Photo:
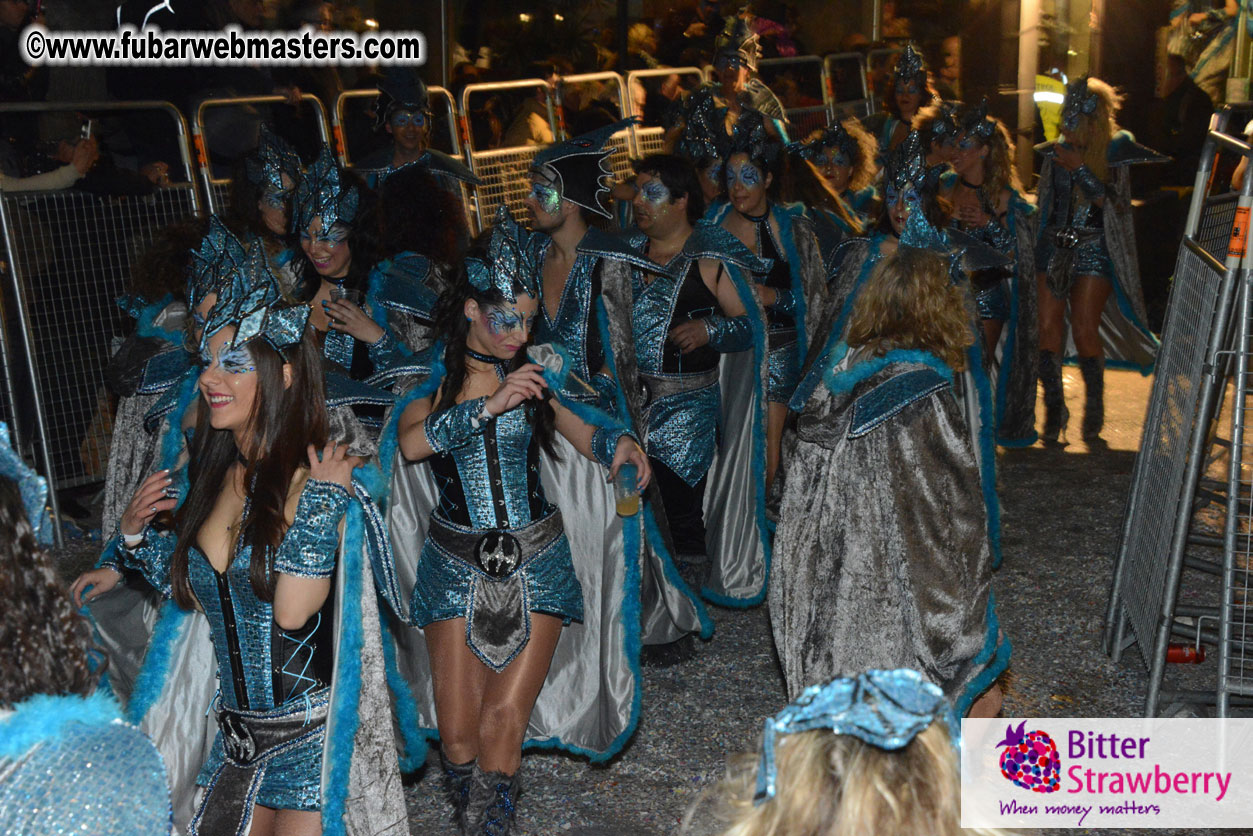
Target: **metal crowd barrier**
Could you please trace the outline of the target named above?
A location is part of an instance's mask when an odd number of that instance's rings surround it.
[[[541,88],[547,91],[546,101],[547,121],[554,137],[560,136],[553,108],[554,92],[551,85],[543,79],[524,79],[506,82],[471,84],[463,89],[461,96],[462,135],[465,139],[465,155],[470,168],[483,182],[473,190],[472,205],[474,209],[472,222],[478,232],[488,227],[499,205],[506,205],[516,216],[522,213],[524,200],[530,189],[529,170],[534,157],[545,146],[533,145],[477,150],[474,146],[473,134],[468,123],[469,103],[472,96],[514,90],[533,90]]]
[[[615,90],[617,103],[616,120],[624,118],[630,114],[629,95],[627,82],[617,72],[607,71],[601,72],[566,76],[562,78],[557,90],[558,104],[563,106],[568,89],[574,86],[612,84]],[[631,158],[639,156],[635,141],[633,128],[616,132],[610,139],[611,152],[609,159],[610,168],[617,179],[625,179],[632,175]],[[561,138],[566,139],[570,137],[569,127],[563,117],[560,121]],[[564,113],[564,106],[557,112]]]
[[[858,51],[826,55],[823,60],[828,88],[827,100],[831,103],[832,110],[831,117],[832,123],[839,117],[838,111],[842,111],[845,115],[861,119],[874,113],[874,104],[868,86],[866,57]]]
[[[904,51],[899,48],[882,48],[869,51],[866,56],[868,85],[871,77],[880,72],[889,73],[896,59]],[[869,113],[875,113],[879,108],[880,104],[878,92],[870,84],[868,89],[870,104]]]
[[[205,135],[205,120],[206,112],[214,109],[247,108],[246,118],[257,123],[264,121],[254,108],[258,105],[287,104],[286,96],[269,96],[239,97],[207,99],[199,103],[191,127],[197,162],[205,192],[209,211],[215,213],[224,212],[228,205],[232,178],[214,170],[209,139]],[[327,113],[322,103],[313,93],[302,93],[301,98],[302,103],[311,106],[315,119],[314,127],[321,143],[330,145],[332,138],[328,125]],[[254,150],[256,137],[252,136],[252,148],[240,148],[237,157]]]
[[[103,373],[113,351],[113,341],[126,336],[132,325],[115,303],[127,289],[134,257],[151,242],[155,231],[201,210],[183,117],[171,103],[137,101],[15,104],[0,106],[0,113],[159,111],[169,115],[183,159],[169,162],[172,169],[181,162],[184,182],[161,188],[146,196],[101,196],[74,190],[0,193],[0,227],[4,235],[8,278],[3,329],[6,399],[21,451],[38,449],[39,470],[49,479],[53,514],[61,520],[57,491],[103,480],[112,425]],[[55,531],[60,545],[61,527]]]
[[[1134,642],[1149,671],[1145,716],[1171,715],[1188,704],[1215,704],[1219,716],[1226,716],[1233,705],[1253,706],[1253,584],[1250,579],[1253,568],[1253,508],[1249,504],[1250,478],[1244,471],[1245,457],[1253,457],[1253,439],[1246,428],[1250,391],[1250,355],[1253,351],[1253,285],[1250,272],[1248,219],[1253,207],[1253,166],[1247,167],[1234,212],[1225,185],[1212,177],[1220,151],[1253,161],[1253,147],[1212,129],[1205,143],[1178,261],[1139,452],[1136,459],[1106,617],[1104,644],[1116,661]],[[1213,690],[1165,686],[1167,652],[1172,639],[1219,648]],[[1194,512],[1208,504],[1221,507],[1222,537],[1194,525]],[[1225,391],[1232,390],[1233,416],[1230,440],[1219,439],[1216,425]],[[1207,467],[1228,456],[1225,484],[1204,485]],[[1214,241],[1226,218],[1237,219],[1226,227],[1225,263],[1214,257]],[[1208,248],[1197,238],[1202,232],[1212,239]]]
[[[828,126],[831,110],[830,89],[826,65],[822,58],[815,56],[798,56],[794,57],[764,59],[758,62],[758,77],[785,103],[785,110],[790,126],[790,138],[795,141],[803,140],[810,132]],[[787,100],[792,99],[791,92],[783,89],[784,83],[796,85],[795,95],[813,100],[813,104],[786,107]]]
[[[667,78],[672,75],[678,75],[680,87],[687,93],[704,83],[705,76],[698,67],[689,67],[664,68],[630,71],[627,76],[626,82],[629,90],[637,84],[645,86],[645,79]],[[665,128],[661,126],[642,124],[635,127],[636,153],[641,157],[663,152],[664,146]],[[634,98],[627,98],[631,108],[630,113],[644,119],[644,112],[636,110]]]

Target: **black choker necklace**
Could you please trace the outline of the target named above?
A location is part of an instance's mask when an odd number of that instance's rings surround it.
[[[760,215],[755,216],[741,211],[740,214],[749,221],[755,224],[759,224],[767,219],[770,213],[769,205],[765,211]]]
[[[487,364],[496,365],[504,365],[508,360],[493,356],[481,353],[474,350],[467,346],[465,350],[466,355],[471,358]]]
[[[975,184],[970,182],[963,177],[959,177],[961,184],[966,187],[972,190],[977,191],[981,189],[981,184]]]

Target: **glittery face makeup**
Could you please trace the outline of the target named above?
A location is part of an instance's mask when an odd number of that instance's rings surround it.
[[[832,148],[826,150],[819,159],[818,163],[819,167],[842,166],[851,166],[851,161],[847,154],[837,148]]]
[[[335,223],[326,231],[322,226],[321,218],[315,218],[308,228],[301,233],[300,243],[303,251],[312,263],[316,271],[320,276],[330,279],[345,278],[351,264],[351,250],[347,243],[349,229],[345,224]]]
[[[389,123],[392,127],[397,128],[405,127],[411,125],[421,128],[426,126],[427,120],[425,114],[421,112],[407,111],[402,110],[394,113],[389,119]]]
[[[249,426],[259,383],[255,359],[248,346],[228,347],[236,334],[234,327],[226,327],[210,336],[200,351],[201,370],[198,383],[202,398],[209,408],[210,425],[216,429],[240,430]]]
[[[268,187],[263,193],[261,199],[265,206],[276,209],[285,209],[292,193],[292,189],[277,189],[273,187]]]
[[[525,315],[513,310],[496,307],[486,307],[483,312],[484,321],[490,333],[496,337],[503,337],[520,330],[528,335],[534,319],[534,314]]]
[[[223,344],[215,357],[208,347],[202,348],[199,357],[202,370],[207,370],[213,367],[216,359],[217,366],[225,373],[233,375],[245,374],[256,371],[255,359],[247,345],[228,348]]]
[[[467,316],[471,318],[470,332],[467,337],[467,347],[503,359],[508,359],[516,355],[528,342],[538,310],[538,302],[535,298],[521,292],[513,304],[479,304],[477,314],[467,305]]]
[[[669,202],[671,198],[671,194],[669,190],[660,179],[652,179],[643,184],[638,190],[643,199],[653,206],[658,207]]]
[[[885,185],[884,195],[890,222],[894,230],[898,236],[902,233],[906,222],[913,211],[921,209],[921,196],[912,183],[907,185],[903,191],[890,184]]]
[[[722,183],[723,169],[723,164],[719,161],[713,161],[704,171],[704,175],[711,183],[718,184]]]
[[[728,164],[726,168],[726,181],[728,189],[733,188],[737,182],[745,188],[752,190],[759,186],[762,182],[762,175],[760,170],[749,161],[745,160],[737,164]]]
[[[528,197],[532,199],[545,214],[554,215],[559,212],[562,198],[559,190],[550,184],[534,181]]]

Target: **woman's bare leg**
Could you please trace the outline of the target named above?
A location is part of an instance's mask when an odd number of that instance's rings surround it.
[[[481,708],[479,718],[479,767],[486,772],[497,772],[509,775],[516,773],[520,765],[522,745],[533,707],[543,686],[562,627],[562,620],[553,616],[531,613],[531,636],[526,646],[503,672],[493,673],[475,659],[486,674],[486,686],[481,696]]]
[[[258,804],[254,805],[249,832],[249,836],[275,836],[275,818],[276,810]]]
[[[322,830],[320,812],[313,811],[278,810],[275,813],[275,823],[274,836],[321,836]]]
[[[424,628],[431,668],[438,729],[444,754],[453,763],[467,763],[479,757],[480,741],[480,723],[485,686],[490,671],[473,653],[466,643],[466,622],[464,618],[432,622]]]
[[[767,491],[769,491],[777,471],[780,455],[781,439],[788,406],[782,403],[768,402],[767,423]]]

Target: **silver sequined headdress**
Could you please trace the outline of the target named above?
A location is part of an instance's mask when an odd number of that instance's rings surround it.
[[[827,149],[835,148],[852,163],[856,161],[858,156],[858,140],[850,134],[839,121],[823,129],[822,134],[807,142],[792,142],[785,147],[788,152],[814,163],[819,163],[823,158]]]
[[[221,267],[230,271],[228,275],[221,276],[217,300],[208,317],[201,340],[202,349],[207,344],[211,336],[226,327],[234,327],[236,331],[229,346],[240,346],[259,336],[275,349],[280,351],[297,343],[302,339],[310,312],[307,304],[293,304],[284,299],[278,278],[271,268],[264,244],[259,238],[253,237],[247,246],[242,264],[232,265],[222,261]]]
[[[715,54],[714,59],[716,64],[718,56],[725,54],[738,57],[744,66],[755,72],[761,53],[761,48],[758,34],[751,29],[743,18],[736,17],[724,31],[720,33],[715,40]]]
[[[939,718],[946,723],[955,748],[960,745],[960,725],[939,687],[923,679],[918,671],[900,669],[896,670],[871,670],[852,678],[839,678],[826,684],[808,686],[796,701],[765,722],[754,802],[760,804],[774,797],[777,788],[776,737],[827,728],[834,734],[852,736],[874,747],[888,751],[901,750]]]
[[[613,135],[626,129],[638,121],[637,117],[631,117],[547,147],[535,155],[531,169],[550,179],[561,194],[562,198],[604,217],[611,218],[611,213],[601,200],[610,190],[605,180],[612,181],[612,171],[608,165],[608,158],[613,149],[608,145]]]
[[[996,133],[997,129],[996,120],[988,116],[988,102],[985,95],[978,106],[966,110],[961,119],[961,128],[964,133],[977,138],[984,144],[988,143]]]
[[[210,216],[208,229],[198,248],[191,253],[188,276],[187,295],[189,309],[195,310],[208,294],[218,291],[221,284],[229,279],[237,269],[241,269],[246,261],[246,250],[216,214]]]
[[[884,164],[883,181],[885,185],[890,185],[899,191],[904,191],[910,184],[920,192],[926,191],[938,181],[938,174],[934,176],[927,164],[920,134],[916,131],[910,131],[906,138],[888,153]]]
[[[510,302],[517,302],[516,288],[521,287],[526,294],[539,298],[538,282],[539,268],[531,244],[531,234],[513,218],[507,207],[503,203],[498,209],[492,227],[486,258],[466,257],[465,264],[470,283],[480,292],[487,292],[494,289]]]
[[[724,129],[725,117],[715,98],[713,87],[702,87],[693,92],[689,97],[684,118],[684,130],[675,151],[698,166],[710,160],[722,160],[726,158],[731,138]]]
[[[266,122],[260,125],[259,141],[256,151],[245,160],[245,172],[249,181],[269,191],[285,192],[290,188],[282,183],[282,175],[286,174],[290,179],[294,187],[300,180],[301,160],[290,144],[272,130]]]
[[[292,215],[292,230],[298,233],[306,230],[314,218],[321,218],[324,235],[337,222],[350,224],[356,216],[360,197],[356,186],[346,180],[329,146],[323,146],[317,158],[305,173],[297,188]]]
[[[746,108],[742,111],[733,128],[727,151],[727,158],[736,153],[744,153],[754,160],[764,160],[768,167],[773,167],[782,149],[782,143],[768,132],[766,125],[766,117],[759,111]]]
[[[904,48],[893,69],[893,76],[894,82],[898,87],[903,84],[907,84],[915,79],[921,78],[924,85],[926,80],[926,67],[922,56],[910,41]]]
[[[1060,117],[1061,127],[1067,131],[1075,131],[1078,127],[1078,121],[1081,116],[1091,116],[1097,109],[1099,102],[1099,94],[1091,90],[1088,85],[1089,76],[1085,75],[1067,85]]]

